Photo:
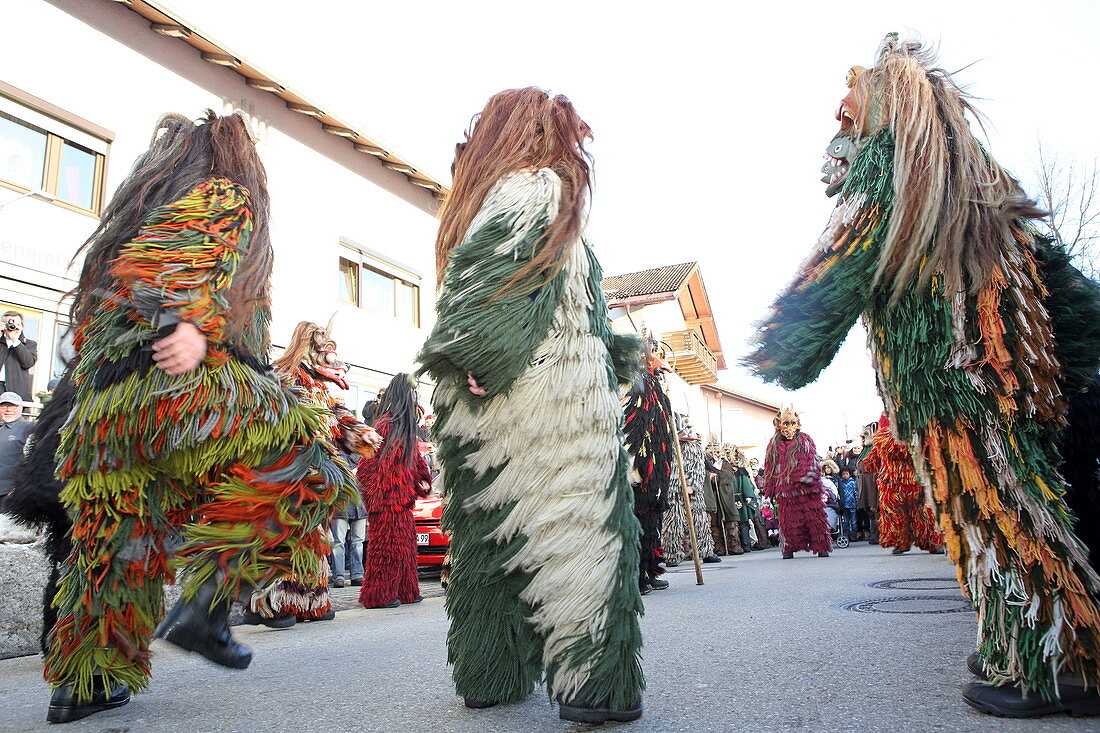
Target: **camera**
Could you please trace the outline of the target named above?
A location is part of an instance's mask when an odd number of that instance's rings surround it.
[[[14,319],[8,319],[5,323],[4,330],[9,331],[14,331],[19,329],[18,325]]]

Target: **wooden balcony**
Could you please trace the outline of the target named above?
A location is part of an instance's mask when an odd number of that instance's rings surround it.
[[[691,329],[681,331],[667,332],[661,335],[660,340],[672,350],[666,357],[680,377],[686,382],[693,385],[712,384],[717,382],[717,359],[697,333]]]

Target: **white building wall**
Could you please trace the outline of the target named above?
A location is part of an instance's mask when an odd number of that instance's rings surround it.
[[[254,116],[261,140],[259,148],[268,172],[272,206],[272,234],[275,250],[273,343],[282,345],[299,319],[324,323],[338,311],[335,334],[342,358],[354,366],[352,377],[361,388],[348,398],[356,407],[396,371],[409,370],[434,316],[434,203],[431,196],[352,148],[348,142],[322,132],[315,122],[292,112],[272,96],[246,86],[236,72],[201,61],[195,49],[152,33],[141,18],[114,3],[55,1],[70,12],[37,0],[26,0],[5,9],[5,42],[0,45],[0,79],[117,134],[108,159],[106,190],[109,195],[128,172],[135,157],[147,148],[153,125],[162,113],[172,111],[196,117],[207,107],[220,111],[239,107]],[[40,356],[34,388],[44,389],[50,373],[58,299],[73,283],[66,264],[97,223],[95,218],[28,197],[0,209],[0,301],[44,311],[40,331]],[[419,329],[338,301],[338,261],[342,239],[355,242],[421,276]],[[19,194],[0,187],[0,205]]]

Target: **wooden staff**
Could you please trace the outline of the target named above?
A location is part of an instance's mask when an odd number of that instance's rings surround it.
[[[686,516],[688,529],[696,575],[696,585],[704,585],[697,540],[690,503],[690,496],[688,492],[688,485],[684,468],[678,432],[675,422],[675,414],[670,411],[670,418],[675,450],[676,461],[681,483],[682,498]]]

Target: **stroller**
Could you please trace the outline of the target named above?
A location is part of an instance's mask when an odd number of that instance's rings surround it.
[[[849,537],[844,533],[843,524],[840,519],[840,514],[838,497],[826,487],[824,491],[825,510],[827,515],[830,527],[830,534],[834,547],[840,549],[844,549],[848,547],[850,543]]]
[[[848,536],[844,532],[841,524],[838,520],[834,528],[831,524],[830,533],[834,547],[840,549],[844,549],[848,547],[850,543]]]

